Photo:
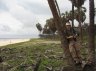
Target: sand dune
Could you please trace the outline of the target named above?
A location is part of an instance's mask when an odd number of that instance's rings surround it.
[[[31,39],[0,39],[0,46],[5,46],[6,45],[18,43],[28,41]]]

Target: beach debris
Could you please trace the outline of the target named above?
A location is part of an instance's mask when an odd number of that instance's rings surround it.
[[[52,50],[46,50],[45,53],[54,53],[54,51]]]
[[[52,66],[50,67],[46,67],[46,70],[49,71],[53,71],[53,67]]]

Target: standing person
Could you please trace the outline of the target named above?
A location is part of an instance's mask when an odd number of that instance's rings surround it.
[[[76,65],[80,65],[79,64],[81,65],[82,64],[82,60],[80,52],[80,46],[78,42],[77,41],[77,37],[79,36],[77,32],[73,29],[69,21],[68,23],[67,21],[66,25],[66,29],[64,33],[66,34],[66,37],[69,44],[69,49],[72,56],[74,60]]]

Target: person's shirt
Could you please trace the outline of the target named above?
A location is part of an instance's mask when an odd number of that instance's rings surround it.
[[[75,35],[79,36],[78,32],[71,28],[70,30],[66,29],[64,32],[64,34],[67,36],[65,37],[73,36],[77,36]],[[68,40],[68,42],[72,40],[76,41],[76,38],[71,38],[66,40]]]

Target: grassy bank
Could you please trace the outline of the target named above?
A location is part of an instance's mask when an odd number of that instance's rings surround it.
[[[51,69],[49,68],[53,67],[54,69],[58,69],[63,66],[64,66],[63,64],[67,65],[66,64],[65,60],[64,62],[62,58],[63,53],[62,49],[60,47],[60,42],[58,41],[42,40],[40,39],[34,39],[32,40],[27,42],[15,44],[10,45],[6,46],[0,47],[0,54],[4,61],[3,62],[0,66],[1,69],[2,67],[2,70],[7,71],[5,70],[12,71],[34,71],[32,70],[36,67],[36,63],[37,64],[39,60],[41,60],[40,67],[39,66],[39,71],[46,71],[47,68]]]
[[[40,66],[38,71],[47,71],[49,68],[49,70],[53,68],[54,70],[59,71],[65,66],[67,65],[66,60],[66,58],[64,56],[63,51],[60,45],[60,41],[55,40],[43,39],[34,39],[30,40],[31,41],[15,44],[9,45],[1,47],[0,48],[0,55],[3,59],[3,63],[0,64],[0,70],[3,71],[34,71],[32,70],[36,69],[37,66],[37,69],[39,64]],[[83,48],[82,51],[82,56],[83,54],[86,58],[85,48]]]

